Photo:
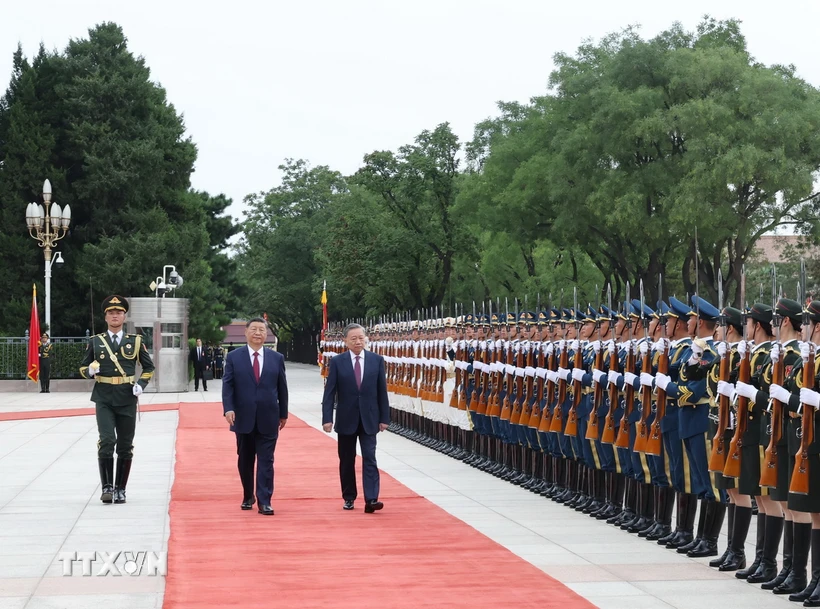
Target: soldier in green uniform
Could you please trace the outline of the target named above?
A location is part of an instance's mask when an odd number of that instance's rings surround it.
[[[50,365],[53,345],[50,341],[49,333],[43,333],[40,340],[39,353],[39,376],[41,388],[40,393],[50,393]]]
[[[101,502],[106,503],[126,503],[125,490],[131,467],[133,452],[133,440],[136,423],[138,397],[153,376],[154,365],[140,335],[124,333],[123,328],[128,307],[126,299],[121,296],[113,295],[105,299],[102,306],[108,328],[106,332],[92,337],[80,368],[82,378],[94,378],[96,382],[90,399],[96,404],[96,416],[99,434],[98,449],[98,458],[102,489]],[[116,478],[114,476],[114,456],[115,446],[117,454]],[[137,360],[142,368],[141,376],[136,376]]]

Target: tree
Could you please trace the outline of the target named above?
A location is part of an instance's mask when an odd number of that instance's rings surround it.
[[[550,83],[554,93],[533,99],[529,105],[503,104],[500,117],[481,123],[467,152],[474,172],[464,190],[463,208],[479,207],[478,218],[496,217],[496,231],[509,233],[525,251],[540,237],[583,252],[618,291],[628,280],[634,288],[643,279],[650,300],[655,298],[658,273],[664,273],[666,295],[673,289],[694,292],[695,227],[699,236],[699,286],[714,299],[718,268],[723,269],[725,294],[732,286],[737,294],[740,269],[761,234],[781,225],[813,223],[818,203],[811,181],[820,163],[820,97],[815,89],[795,76],[794,67],[764,66],[750,58],[737,22],[706,19],[693,34],[677,25],[646,42],[632,29],[581,46],[574,56],[558,53]],[[683,276],[680,284],[671,283],[673,274]]]
[[[418,265],[424,267],[428,261],[433,264],[432,279],[429,283],[414,281],[409,287],[409,308],[429,307],[444,301],[450,282],[456,254],[467,250],[471,246],[463,226],[453,214],[457,193],[460,143],[446,122],[430,132],[426,130],[416,137],[414,144],[401,147],[396,155],[391,151],[374,152],[365,156],[365,165],[353,176],[352,181],[379,195],[386,210],[405,230],[415,251],[410,257],[418,259]]]
[[[97,300],[114,291],[129,296],[151,295],[148,285],[165,264],[174,264],[187,281],[177,295],[191,298],[190,319],[192,331],[210,339],[218,338],[218,324],[228,320],[234,291],[226,276],[231,272],[230,260],[222,253],[230,236],[230,220],[221,216],[229,200],[189,191],[196,151],[181,117],[167,99],[164,89],[152,81],[144,60],[131,54],[121,27],[108,22],[91,29],[87,38],[70,41],[64,52],[46,52],[42,46],[30,66],[18,49],[11,83],[0,106],[0,211],[6,221],[0,226],[0,254],[12,263],[0,271],[6,306],[0,308],[0,332],[18,332],[27,315],[31,281],[42,276],[42,255],[23,231],[24,210],[28,201],[37,200],[44,178],[50,178],[57,203],[72,206],[72,232],[58,245],[67,264],[54,277],[52,295],[54,330],[61,334],[80,334],[91,327],[99,305],[88,306],[91,292]],[[214,285],[214,277],[224,285]]]

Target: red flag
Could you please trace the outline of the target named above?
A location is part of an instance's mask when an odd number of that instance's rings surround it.
[[[38,382],[40,370],[39,361],[39,348],[41,335],[36,296],[36,286],[33,286],[33,294],[31,314],[29,334],[29,339],[27,359],[27,377],[34,382]]]

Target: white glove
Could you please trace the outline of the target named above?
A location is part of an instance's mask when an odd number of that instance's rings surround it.
[[[580,344],[578,340],[572,340],[570,343],[570,349],[576,352],[579,348],[579,344]]]
[[[454,342],[453,338],[449,336],[445,338],[445,346],[449,351],[452,347]]]
[[[143,393],[143,389],[141,385],[137,384],[135,384],[132,391],[134,396],[139,396]]]
[[[567,341],[566,341],[562,339],[558,341],[557,346],[559,352],[564,351],[565,347]]]
[[[669,342],[665,339],[659,339],[655,345],[654,344],[654,348],[658,353],[662,354],[666,352],[667,346],[667,342]]]
[[[734,385],[726,381],[718,381],[717,390],[718,394],[728,397],[730,400],[734,397],[735,391]]]
[[[582,382],[580,381],[582,381],[585,374],[585,370],[581,368],[574,368],[571,374],[574,381]]]
[[[609,340],[607,344],[607,350],[609,354],[611,354],[615,352],[615,348],[616,348],[614,340]]]
[[[671,381],[671,379],[667,374],[659,373],[655,375],[656,384],[661,390],[666,391],[667,388]]]
[[[88,367],[88,373],[89,377],[92,377],[96,375],[99,371],[99,365],[95,366],[93,364]]]
[[[738,342],[737,346],[737,350],[740,357],[743,358],[745,355],[748,349],[748,345],[747,341],[742,340]]]
[[[701,345],[694,341],[691,345],[691,350],[692,352],[688,362],[689,365],[693,365],[699,362],[702,356],[704,351]]]
[[[543,348],[543,352],[548,356],[552,354],[554,350],[554,344],[551,342],[547,343],[544,343]]]
[[[608,380],[609,384],[612,384],[617,385],[619,380],[621,376],[617,371],[610,370],[608,373]]]
[[[722,358],[726,355],[727,349],[727,345],[726,343],[721,341],[717,343],[717,351],[720,358]]]
[[[769,394],[771,398],[779,401],[784,404],[787,404],[790,398],[790,392],[780,385],[776,384],[771,384],[769,388]]]
[[[602,345],[600,340],[596,340],[591,343],[592,348],[595,354],[598,354],[601,350]]]
[[[559,367],[557,373],[558,377],[564,381],[568,381],[570,377],[570,370],[562,368]]]
[[[749,384],[740,381],[736,383],[736,391],[738,395],[745,397],[754,402],[757,395],[758,390],[753,386]]]
[[[782,348],[780,343],[773,343],[770,354],[771,362],[776,363],[779,361]]]
[[[640,373],[640,381],[642,385],[651,388],[653,385],[654,378],[652,374],[644,372]]]
[[[809,342],[800,342],[800,349],[801,357],[805,362],[809,357],[810,353],[811,343]]]
[[[643,355],[647,355],[647,354],[649,350],[649,342],[650,341],[646,340],[642,342],[641,342],[639,346],[640,353]]]
[[[820,393],[808,388],[802,388],[800,392],[800,399],[801,403],[808,404],[816,409],[820,408]]]
[[[602,371],[597,369],[593,369],[592,373],[594,381],[599,384],[603,382],[603,380],[608,376]]]
[[[638,376],[630,372],[624,372],[624,380],[625,384],[632,386],[634,386],[635,381],[638,379]]]

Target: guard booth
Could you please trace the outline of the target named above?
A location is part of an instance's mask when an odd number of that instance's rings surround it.
[[[126,324],[127,332],[141,335],[155,365],[155,372],[152,380],[146,388],[146,392],[187,392],[189,383],[188,374],[188,315],[189,299],[180,298],[134,297],[129,299],[129,310]]]

